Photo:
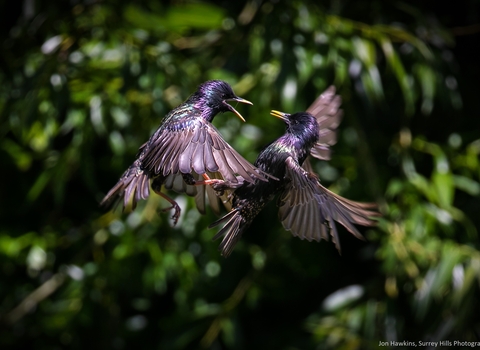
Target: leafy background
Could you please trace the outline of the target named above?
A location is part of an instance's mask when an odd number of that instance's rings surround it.
[[[476,0],[447,3],[431,1],[224,1],[26,1],[0,4],[1,45],[0,66],[0,154],[2,174],[0,184],[0,347],[40,349],[86,348],[231,349],[355,349],[376,348],[380,341],[480,341],[479,297],[480,257],[478,234],[480,201],[479,77],[480,3]],[[97,204],[133,159],[139,146],[150,136],[166,113],[180,103],[206,79],[223,79],[232,84],[237,94],[254,102],[252,107],[238,106],[248,123],[243,124],[231,114],[219,115],[213,123],[236,149],[253,163],[261,147],[281,135],[285,127],[269,114],[271,108],[292,112],[303,110],[329,85],[335,85],[342,97],[345,114],[331,161],[313,164],[325,185],[339,194],[357,200],[378,202],[384,215],[375,229],[361,229],[368,241],[362,242],[341,231],[342,257],[329,242],[309,243],[292,237],[277,222],[274,202],[259,215],[230,258],[222,259],[212,238],[216,231],[205,228],[217,218],[210,212],[201,217],[190,198],[176,196],[183,209],[180,224],[173,229],[168,215],[158,213],[166,204],[154,195],[132,213],[103,212]]]

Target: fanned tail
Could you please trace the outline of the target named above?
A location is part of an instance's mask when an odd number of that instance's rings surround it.
[[[227,214],[207,227],[212,228],[217,226],[223,223],[225,223],[224,227],[213,237],[213,240],[216,240],[223,236],[223,239],[219,247],[220,252],[225,258],[229,256],[233,250],[236,244],[240,239],[243,232],[249,225],[244,218],[243,218],[239,209],[233,209]]]
[[[122,176],[117,183],[107,194],[99,204],[104,207],[109,207],[114,203],[122,201],[123,203],[123,211],[128,205],[131,200],[131,210],[135,209],[138,201],[148,198],[150,191],[149,178],[141,168],[138,161],[137,161],[129,167]]]

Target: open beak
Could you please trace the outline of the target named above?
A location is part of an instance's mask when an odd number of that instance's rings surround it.
[[[234,113],[244,122],[245,122],[245,120],[242,116],[234,107],[227,103],[227,101],[233,101],[242,103],[250,105],[253,105],[253,103],[245,99],[239,97],[236,97],[225,100],[224,102],[229,110]]]
[[[289,119],[287,118],[291,115],[290,114],[282,112],[276,110],[272,110],[270,113],[271,115],[283,120],[285,123],[289,123]]]

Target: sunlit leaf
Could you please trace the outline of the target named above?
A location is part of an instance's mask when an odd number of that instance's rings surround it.
[[[454,190],[454,181],[452,176],[450,173],[446,173],[434,172],[432,176],[432,180],[435,187],[435,190],[437,194],[439,202],[443,207],[447,207],[451,206],[453,202]]]
[[[166,28],[169,30],[175,30],[182,31],[189,28],[208,29],[217,29],[221,27],[224,16],[224,11],[219,7],[205,3],[186,3],[170,7],[166,16]]]
[[[405,102],[406,106],[406,114],[412,114],[414,110],[414,99],[411,84],[410,86],[409,78],[403,64],[389,39],[383,36],[380,36],[380,43],[388,64],[394,73],[401,88]]]
[[[429,66],[425,65],[416,65],[414,68],[414,72],[418,75],[418,79],[421,85],[423,97],[422,105],[421,109],[424,114],[430,114],[432,110],[433,106],[433,99],[435,94],[435,90],[437,81],[436,76],[433,70]]]
[[[154,13],[145,11],[139,7],[135,5],[130,5],[125,8],[123,15],[126,20],[132,24],[137,28],[142,28],[151,31],[165,30],[165,22],[163,19],[163,17]]]

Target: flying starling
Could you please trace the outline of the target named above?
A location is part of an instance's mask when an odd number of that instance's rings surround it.
[[[330,146],[336,142],[336,129],[341,120],[342,112],[339,108],[341,101],[334,88],[330,87],[318,98],[306,112],[290,114],[272,110],[271,114],[283,120],[287,126],[285,134],[264,148],[259,155],[254,165],[263,171],[277,177],[279,181],[272,179],[240,184],[232,184],[231,189],[236,188],[231,195],[232,207],[230,212],[209,226],[209,228],[224,224],[223,228],[215,235],[214,240],[224,236],[219,248],[225,258],[230,255],[235,245],[260,211],[278,194],[279,217],[285,229],[301,239],[320,241],[322,239],[328,240],[328,232],[332,236],[332,240],[340,253],[340,245],[335,220],[341,224],[357,238],[364,239],[353,224],[371,226],[376,223],[368,217],[379,216],[374,203],[360,203],[346,199],[330,191],[321,185],[318,176],[314,174],[307,158],[309,155],[324,160],[330,159]],[[220,193],[228,187],[228,182],[213,185]]]
[[[202,214],[205,210],[205,195],[212,199],[210,204],[218,210],[215,193],[208,185],[226,180],[234,185],[241,179],[242,182],[266,181],[267,175],[253,166],[229,145],[211,123],[217,114],[230,111],[236,114],[241,120],[245,121],[239,112],[227,102],[231,101],[252,105],[252,103],[235,95],[229,84],[219,80],[211,80],[200,85],[197,90],[186,101],[166,115],[159,127],[146,143],[141,146],[134,162],[125,172],[114,187],[109,191],[100,204],[108,205],[117,200],[123,200],[123,210],[131,200],[132,210],[136,207],[137,201],[148,198],[150,191],[150,180],[152,190],[172,204],[163,211],[174,210],[172,218],[175,225],[180,215],[180,208],[176,202],[161,191],[162,184],[169,189],[195,197],[197,207]]]

